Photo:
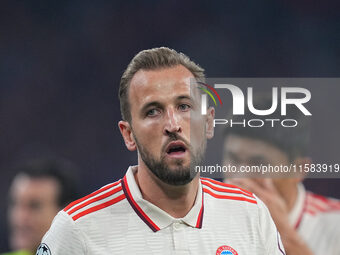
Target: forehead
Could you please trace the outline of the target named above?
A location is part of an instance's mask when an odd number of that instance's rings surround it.
[[[58,182],[54,179],[49,177],[37,177],[32,178],[28,176],[24,175],[20,175],[15,178],[11,187],[11,197],[31,199],[35,198],[38,199],[42,199],[46,197],[54,198],[57,194],[59,190],[59,186]]]
[[[231,134],[226,137],[224,144],[224,152],[230,152],[242,159],[245,159],[253,157],[261,157],[270,161],[278,161],[285,160],[289,157],[286,153],[279,148],[267,142],[262,140],[234,134]]]
[[[154,70],[139,70],[134,76],[131,81],[129,91],[129,97],[130,103],[136,102],[137,104],[141,104],[145,102],[153,100],[157,101],[174,97],[184,94],[190,96],[193,92],[194,86],[189,86],[194,76],[188,69],[181,65],[178,65],[173,67],[165,68]]]

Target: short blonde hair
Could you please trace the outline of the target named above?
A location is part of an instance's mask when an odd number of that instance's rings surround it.
[[[130,106],[128,98],[128,92],[130,83],[134,75],[140,70],[153,70],[181,65],[187,68],[193,75],[196,79],[200,80],[204,80],[204,69],[197,64],[191,61],[189,57],[172,49],[165,47],[158,47],[160,48],[155,48],[141,51],[133,58],[124,72],[121,78],[120,82],[119,93],[120,107],[122,119],[126,121],[131,121],[131,117]]]

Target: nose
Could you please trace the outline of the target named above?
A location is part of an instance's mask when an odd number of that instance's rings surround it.
[[[182,129],[180,123],[180,116],[177,114],[176,114],[175,110],[171,108],[166,111],[166,115],[164,128],[163,132],[165,135],[169,135],[171,133],[178,133],[182,131]]]

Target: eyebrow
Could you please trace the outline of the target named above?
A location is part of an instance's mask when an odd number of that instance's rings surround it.
[[[158,107],[162,107],[164,105],[158,101],[152,101],[147,103],[142,107],[141,112],[142,110],[142,112],[146,110],[148,108],[154,106]],[[175,101],[179,101],[184,99],[188,99],[189,100],[194,101],[192,97],[188,95],[180,95],[176,97]]]
[[[255,163],[253,162],[259,163],[268,164],[268,160],[264,157],[259,155],[254,155],[247,159],[247,162],[251,162]],[[226,156],[238,162],[240,162],[242,159],[239,158],[236,153],[235,153],[231,151],[227,151],[226,154]]]
[[[191,96],[185,95],[181,95],[177,97],[176,100],[187,99],[192,100],[193,102],[193,98]]]
[[[238,154],[236,154],[231,151],[229,151],[227,150],[225,154],[228,158],[230,158],[235,161],[239,162],[240,160],[238,156],[236,155]]]
[[[268,161],[265,157],[256,155],[251,157],[250,156],[249,161],[255,163],[253,162],[257,163],[268,164]]]

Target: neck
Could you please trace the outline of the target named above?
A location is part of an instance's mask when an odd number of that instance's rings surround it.
[[[141,192],[144,199],[155,205],[170,215],[175,218],[181,218],[187,215],[187,214],[193,206],[195,201],[198,189],[199,182],[199,178],[198,174],[189,184],[177,186],[167,184],[158,179],[147,167],[145,164],[142,163],[138,165],[138,169],[135,174],[135,178],[136,182],[139,187]]]
[[[287,206],[288,212],[291,212],[297,200],[298,190],[298,189],[297,185],[292,185],[287,189],[286,187],[283,192],[280,190],[281,195],[285,201]]]

